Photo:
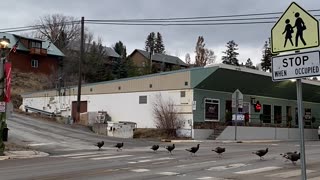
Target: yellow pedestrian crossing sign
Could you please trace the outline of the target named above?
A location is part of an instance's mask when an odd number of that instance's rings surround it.
[[[289,51],[293,51],[303,49],[317,47],[319,46],[319,24],[318,20],[311,15],[305,10],[300,7],[299,5],[294,2],[293,1],[277,22],[273,27],[271,31],[271,45],[272,53],[277,53]]]

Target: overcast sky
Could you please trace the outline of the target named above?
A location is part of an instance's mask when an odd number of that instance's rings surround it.
[[[11,1],[1,1],[0,21],[1,23],[0,28],[19,27],[34,24],[41,16],[58,13],[68,16],[80,17],[83,16],[87,19],[119,19],[142,18],[164,18],[177,17],[210,16],[259,13],[268,12],[283,12],[289,5],[293,1],[287,0],[182,0],[109,0],[105,1],[101,0],[32,0],[11,0]],[[152,31],[162,33],[166,50],[169,54],[178,56],[183,60],[186,53],[190,53],[193,60],[194,58],[194,51],[197,38],[200,35],[204,36],[206,47],[212,49],[217,56],[217,62],[221,62],[222,51],[224,51],[226,42],[233,39],[239,46],[239,58],[240,62],[244,62],[250,57],[255,64],[259,63],[262,55],[261,51],[264,43],[270,35],[272,24],[256,24],[252,25],[236,25],[214,26],[184,26],[180,27],[172,26],[125,26],[103,25],[90,25],[86,26],[96,37],[102,37],[105,46],[111,46],[116,42],[120,40],[127,46],[128,55],[135,49],[143,49],[146,36]],[[306,9],[320,9],[320,0],[298,0],[294,1]]]

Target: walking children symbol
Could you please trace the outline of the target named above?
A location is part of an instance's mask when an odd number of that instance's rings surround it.
[[[300,16],[300,13],[296,12],[295,15],[296,19],[294,27],[290,24],[290,20],[288,19],[287,18],[285,22],[286,24],[285,29],[282,34],[285,34],[285,38],[284,47],[286,47],[287,43],[287,41],[288,39],[293,47],[294,45],[292,41],[292,33],[294,33],[294,28],[296,28],[295,41],[295,45],[297,48],[299,43],[299,39],[301,40],[305,47],[307,45],[303,37],[303,31],[306,30],[306,26],[303,20]]]

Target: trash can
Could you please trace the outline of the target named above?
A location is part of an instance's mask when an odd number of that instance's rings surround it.
[[[8,141],[8,132],[9,128],[4,128],[3,131],[2,140],[4,141]]]

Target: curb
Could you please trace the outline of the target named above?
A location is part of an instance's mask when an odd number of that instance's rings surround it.
[[[25,159],[29,158],[44,157],[49,156],[49,154],[47,153],[36,151],[7,151],[6,153],[5,151],[5,156],[0,157],[0,160],[13,159]]]
[[[201,142],[205,142],[222,143],[227,143],[225,144],[230,143],[267,143],[282,142],[282,140],[240,140],[236,141],[232,140],[224,140],[226,141],[220,140],[174,140],[166,139],[162,139],[161,142],[165,142],[180,143],[190,143]]]

